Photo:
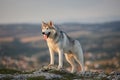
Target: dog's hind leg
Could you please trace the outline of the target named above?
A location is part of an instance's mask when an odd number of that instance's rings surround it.
[[[76,67],[74,59],[73,54],[71,54],[67,53],[69,54],[65,53],[65,57],[66,59],[70,64],[72,68],[71,73],[74,73],[76,71]]]
[[[74,58],[78,63],[80,66],[81,71],[85,72],[84,71],[84,66],[82,60],[80,61],[78,57],[76,56],[74,56]]]

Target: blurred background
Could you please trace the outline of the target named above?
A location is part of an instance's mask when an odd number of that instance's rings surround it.
[[[95,70],[100,71],[104,70],[106,72],[116,71],[120,71],[120,8],[119,10],[120,4],[119,6],[120,2],[119,0],[68,0],[58,0],[60,1],[54,0],[0,0],[0,68],[8,68],[21,70],[26,71],[34,70],[40,68],[40,66],[44,65],[48,65],[50,60],[49,57],[49,53],[48,48],[46,42],[42,39],[41,30],[40,26],[42,21],[47,21],[51,20],[55,23],[54,24],[73,38],[79,40],[82,46],[84,54],[85,60],[85,66],[86,70]],[[64,63],[65,67],[69,69],[70,65],[67,63],[65,59],[64,58]],[[58,56],[56,54],[56,62],[54,63],[58,64],[57,60]]]

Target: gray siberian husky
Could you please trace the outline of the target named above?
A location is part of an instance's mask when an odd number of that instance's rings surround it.
[[[68,64],[69,62],[72,68],[71,73],[77,72],[76,71],[75,61],[80,65],[81,71],[84,71],[84,59],[82,49],[80,44],[79,41],[71,39],[68,35],[59,29],[57,28],[59,27],[55,27],[52,21],[48,22],[49,23],[42,22],[42,27],[41,25],[43,37],[47,42],[48,48],[49,46],[50,58],[50,64],[47,66],[51,66],[54,65],[54,52],[57,52],[59,56],[59,62],[58,69],[61,69],[63,66],[63,55],[65,55],[65,57],[68,62]]]

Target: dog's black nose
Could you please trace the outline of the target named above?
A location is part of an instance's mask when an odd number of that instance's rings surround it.
[[[42,32],[42,34],[45,34],[45,32]]]

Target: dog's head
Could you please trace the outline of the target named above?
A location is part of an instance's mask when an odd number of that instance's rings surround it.
[[[51,21],[47,23],[44,22],[43,21],[41,26],[42,30],[43,38],[46,40],[54,35],[55,31],[55,27],[52,21]]]

